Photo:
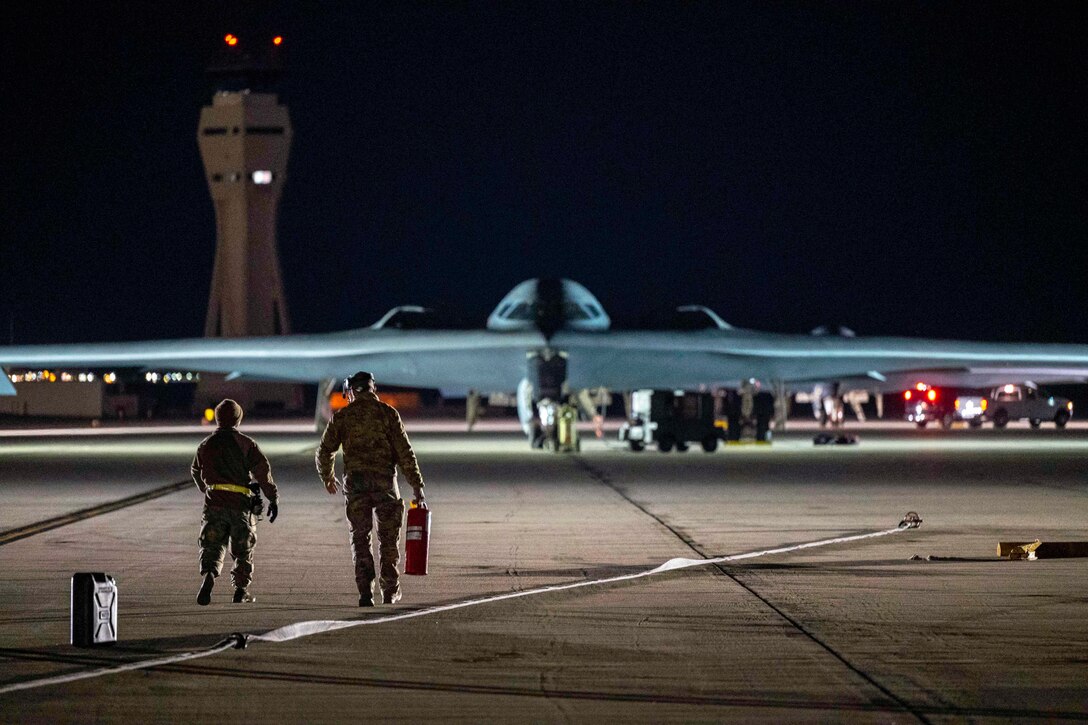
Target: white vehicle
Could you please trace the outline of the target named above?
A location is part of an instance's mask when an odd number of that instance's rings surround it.
[[[1043,421],[1053,421],[1058,429],[1064,428],[1072,416],[1072,404],[1068,399],[1042,394],[1034,383],[1028,382],[1021,385],[1009,384],[994,389],[990,395],[989,415],[996,428],[1004,428],[1008,422],[1027,418],[1032,428],[1038,428]]]
[[[983,423],[984,419],[989,403],[987,399],[980,395],[959,395],[954,402],[955,414],[955,419],[966,421],[970,427],[975,428],[980,427]]]

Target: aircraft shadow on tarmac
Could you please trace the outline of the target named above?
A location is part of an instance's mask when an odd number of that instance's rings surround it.
[[[501,684],[458,683],[373,677],[359,675],[323,674],[222,666],[202,662],[198,664],[171,664],[154,668],[159,672],[195,676],[345,687],[457,693],[462,694],[510,696],[607,702],[628,702],[701,706],[758,708],[772,710],[783,708],[829,712],[867,712],[902,715],[907,713],[892,702],[859,702],[823,701],[810,698],[732,696],[672,693],[613,692],[585,689],[538,688]],[[947,705],[918,707],[910,709],[913,714],[940,715],[959,717],[980,717],[1046,719],[1060,718],[1083,719],[1083,713],[1048,711],[1002,707],[959,707]],[[79,670],[89,666],[106,666],[122,664],[115,659],[92,655],[0,648],[0,658],[79,665]]]
[[[793,699],[730,697],[657,693],[617,692],[578,690],[541,689],[511,685],[456,683],[369,677],[354,675],[335,675],[216,666],[203,662],[199,664],[175,664],[156,667],[156,671],[199,676],[355,687],[454,692],[467,694],[514,695],[527,697],[560,698],[606,701],[779,708],[783,707],[830,711],[840,710],[890,712],[902,712],[894,706],[869,703],[820,702],[809,699]],[[94,655],[0,648],[0,657],[28,661],[45,661],[82,666],[107,666],[121,664],[118,660]]]

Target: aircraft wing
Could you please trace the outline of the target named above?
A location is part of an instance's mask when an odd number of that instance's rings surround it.
[[[235,378],[307,382],[344,377],[360,369],[373,372],[380,384],[428,388],[473,388],[486,391],[513,390],[526,372],[526,351],[545,347],[544,337],[536,332],[519,332],[364,329],[346,332],[314,335],[297,335],[260,338],[222,338],[113,343],[0,347],[0,368],[139,368],[223,373]]]
[[[971,342],[912,338],[857,338],[786,335],[749,331],[712,329],[686,332],[615,332],[598,335],[560,331],[550,343],[569,354],[569,380],[572,388],[603,386],[622,391],[647,387],[696,389],[700,386],[735,386],[746,378],[792,383],[863,378],[872,384],[867,387],[900,390],[911,386],[927,373],[926,383],[986,386],[1023,379],[1051,382],[1088,382],[1088,345]]]
[[[870,389],[904,389],[923,377],[931,384],[987,386],[1022,379],[1050,382],[1083,382],[1088,380],[1088,345],[990,343],[904,338],[855,338],[785,335],[742,330],[558,332],[549,341],[538,332],[365,329],[338,333],[261,338],[205,339],[119,343],[0,347],[0,366],[25,368],[104,367],[167,369],[220,373],[241,378],[307,382],[342,377],[361,369],[373,372],[381,384],[414,387],[511,391],[526,374],[526,354],[547,347],[567,354],[569,383],[572,389],[602,387],[619,390],[650,388],[696,389],[702,386],[735,386],[747,378],[798,384],[809,381],[865,379]]]

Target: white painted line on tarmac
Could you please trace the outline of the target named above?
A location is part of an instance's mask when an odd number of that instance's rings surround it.
[[[568,590],[634,580],[695,567],[739,561],[888,536],[917,527],[907,525],[905,520],[898,526],[885,530],[819,540],[758,551],[705,559],[673,558],[654,568],[634,573],[558,585],[554,585],[478,598],[373,618],[346,620],[314,620],[295,623],[254,635],[237,635],[206,650],[146,660],[113,667],[87,671],[0,686],[0,694],[72,682],[130,671],[166,665],[213,655],[248,642],[285,642],[322,633],[361,626],[376,625],[399,621],[503,601]]]

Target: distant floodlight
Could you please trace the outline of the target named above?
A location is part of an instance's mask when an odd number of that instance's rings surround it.
[[[274,45],[278,46],[282,44],[283,40],[282,36],[275,36],[272,41]]]
[[[273,173],[269,170],[258,170],[251,173],[252,181],[256,184],[271,184],[273,177]]]
[[[232,34],[227,34],[224,39],[225,43],[229,46],[236,46],[238,42],[238,38]]]

